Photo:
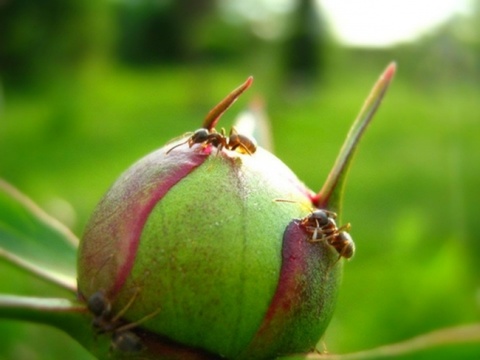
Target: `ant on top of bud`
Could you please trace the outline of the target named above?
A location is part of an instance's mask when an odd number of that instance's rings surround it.
[[[173,149],[185,144],[188,144],[190,148],[195,144],[203,144],[203,146],[212,145],[218,148],[218,153],[224,148],[228,150],[236,151],[245,154],[252,155],[256,150],[257,146],[254,139],[242,134],[239,134],[233,126],[228,136],[226,136],[225,130],[222,128],[221,132],[216,132],[215,127],[221,116],[237,99],[243,92],[251,86],[253,78],[249,77],[243,84],[234,90],[208,113],[203,122],[203,127],[195,131],[186,141],[176,145],[169,149],[165,154],[169,154]]]
[[[257,147],[254,139],[242,134],[238,134],[235,128],[232,127],[228,136],[227,137],[223,128],[220,133],[214,129],[210,130],[203,128],[196,130],[186,141],[176,145],[169,149],[165,154],[169,154],[174,149],[184,144],[188,144],[190,148],[195,144],[203,144],[204,147],[210,144],[217,148],[219,153],[224,148],[228,150],[236,151],[245,154],[251,155],[255,152]]]

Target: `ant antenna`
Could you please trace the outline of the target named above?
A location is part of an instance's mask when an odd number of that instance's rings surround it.
[[[187,140],[176,145],[169,149],[165,154],[168,155],[172,150],[189,142],[190,140],[190,138],[187,139]]]
[[[160,313],[161,309],[159,307],[158,309],[151,313],[145,316],[137,321],[133,322],[134,323],[129,323],[120,327],[116,329],[116,332],[122,332],[134,328],[147,321],[155,316]]]
[[[118,321],[128,310],[133,304],[137,297],[140,292],[140,288],[137,287],[133,295],[128,302],[115,316],[112,320],[114,322]]]

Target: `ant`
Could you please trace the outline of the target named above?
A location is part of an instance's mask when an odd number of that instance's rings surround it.
[[[322,209],[317,209],[301,220],[300,224],[311,237],[309,240],[311,243],[324,241],[335,249],[339,255],[339,259],[342,257],[349,259],[354,255],[355,247],[353,240],[348,232],[350,229],[350,223],[339,227],[337,227],[335,220],[337,216],[334,212]]]
[[[195,131],[186,141],[176,145],[169,149],[165,154],[169,154],[174,149],[187,143],[190,148],[195,144],[203,144],[204,147],[210,144],[217,148],[219,153],[223,147],[224,148],[244,154],[252,155],[256,150],[256,144],[255,140],[246,136],[247,135],[238,134],[235,128],[231,128],[228,138],[225,134],[225,130],[222,128],[221,132],[217,132],[215,129],[209,130],[202,128]]]
[[[112,314],[112,306],[104,291],[100,290],[92,294],[87,301],[87,307],[94,316],[92,324],[98,334],[111,333],[112,337],[111,349],[126,352],[139,352],[144,348],[141,339],[131,329],[143,322],[158,314],[159,310],[133,323],[126,323],[120,319],[130,307],[133,303],[138,295],[137,291],[123,309],[115,315]]]
[[[245,154],[251,155],[255,152],[257,147],[255,140],[245,135],[239,134],[233,127],[227,137],[224,128],[219,132],[215,131],[215,126],[224,112],[233,104],[242,93],[251,86],[253,78],[249,77],[243,84],[234,90],[224,99],[209,112],[203,122],[203,127],[195,131],[186,141],[176,145],[169,149],[166,153],[167,155],[174,149],[187,143],[190,148],[195,144],[203,144],[204,147],[210,144],[218,148],[218,153],[223,148]]]
[[[342,257],[349,259],[354,256],[355,246],[352,238],[348,232],[351,226],[350,223],[339,227],[337,227],[335,220],[338,216],[335,212],[324,209],[315,209],[308,215],[302,219],[301,219],[299,224],[310,236],[308,241],[313,243],[320,242],[324,242],[333,247],[339,255],[338,261]],[[274,201],[285,202],[295,202],[288,200],[277,199]]]
[[[238,134],[235,128],[232,127],[229,135],[228,142],[226,148],[233,151],[234,150],[241,153],[251,155],[256,152],[257,147],[256,142],[254,139],[242,134]]]

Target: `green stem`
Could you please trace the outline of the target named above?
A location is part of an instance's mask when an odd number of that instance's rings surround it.
[[[405,359],[407,355],[411,355],[426,350],[449,345],[459,345],[475,343],[480,344],[480,323],[472,324],[435,330],[426,334],[422,334],[408,340],[354,353],[337,355],[335,354],[311,354],[302,357],[302,359],[317,360],[359,360],[396,358],[401,357]],[[290,358],[284,358],[285,360]]]

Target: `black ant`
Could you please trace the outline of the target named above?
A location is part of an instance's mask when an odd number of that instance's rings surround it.
[[[133,303],[138,295],[138,290],[122,310],[115,315],[112,314],[112,307],[111,303],[103,291],[100,290],[94,293],[88,298],[87,307],[94,316],[92,324],[98,334],[112,333],[112,338],[111,349],[126,352],[140,352],[143,348],[142,339],[130,330],[159,313],[159,310],[133,323],[127,323],[120,319]]]
[[[257,147],[255,140],[245,135],[239,134],[233,127],[227,137],[223,128],[220,133],[215,130],[215,126],[224,112],[232,105],[243,92],[251,86],[253,78],[249,77],[243,84],[234,90],[208,113],[203,123],[203,127],[195,131],[186,141],[176,145],[169,149],[165,154],[169,154],[173,149],[185,144],[188,144],[190,148],[195,144],[203,144],[203,146],[212,145],[218,148],[218,152],[223,148],[245,154],[251,155],[255,152]]]
[[[244,135],[238,134],[234,127],[232,128],[228,137],[225,135],[225,131],[223,128],[220,133],[214,129],[210,131],[206,129],[202,128],[195,131],[186,141],[176,145],[168,150],[165,154],[169,154],[175,148],[188,143],[190,148],[195,144],[202,144],[206,146],[210,144],[217,148],[219,152],[223,148],[234,151],[237,151],[244,154],[252,155],[256,150],[256,144],[255,140]]]
[[[300,221],[300,226],[304,228],[307,233],[311,235],[310,242],[319,242],[324,241],[334,248],[338,253],[340,258],[342,257],[349,259],[354,255],[355,247],[353,240],[348,232],[351,227],[349,223],[343,226],[337,227],[335,220],[337,216],[334,212],[322,209],[317,209]]]
[[[354,256],[355,246],[352,238],[348,232],[351,227],[349,223],[343,226],[337,227],[335,220],[337,216],[335,212],[324,209],[315,209],[307,216],[300,220],[299,225],[308,233],[310,237],[308,241],[313,243],[320,242],[324,242],[333,247],[339,255],[339,259],[343,257],[349,259]],[[277,199],[274,201],[285,202],[295,202],[288,200]]]

